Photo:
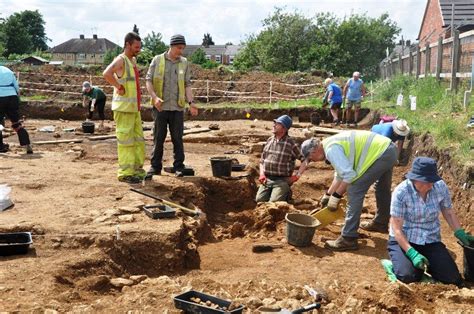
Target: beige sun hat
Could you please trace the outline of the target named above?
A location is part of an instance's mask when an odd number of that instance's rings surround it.
[[[392,123],[393,131],[397,134],[401,136],[407,136],[410,132],[410,128],[409,128],[406,120],[401,119],[399,120],[394,120]]]

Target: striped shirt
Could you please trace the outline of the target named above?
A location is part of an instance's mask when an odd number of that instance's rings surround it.
[[[292,138],[285,134],[279,141],[274,135],[268,139],[263,151],[259,165],[263,166],[264,172],[266,176],[289,177],[293,174],[296,159],[303,160],[303,157],[299,148]]]
[[[390,211],[391,217],[403,218],[403,231],[408,241],[415,244],[422,245],[441,241],[439,215],[441,210],[450,209],[452,205],[449,189],[443,180],[437,181],[427,195],[426,200],[423,200],[416,190],[411,180],[407,179],[398,185],[393,192]],[[392,226],[390,226],[390,236],[395,236]]]

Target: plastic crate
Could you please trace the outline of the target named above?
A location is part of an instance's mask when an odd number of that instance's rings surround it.
[[[32,237],[30,232],[20,232],[16,233],[0,233],[0,256],[16,255],[23,254],[27,254],[30,244],[32,244]]]
[[[155,205],[147,205],[143,207],[143,209],[146,215],[153,219],[167,218],[171,218],[175,217],[176,213],[176,210],[167,205],[163,204],[157,204]]]
[[[193,290],[189,291],[174,297],[174,303],[176,308],[185,311],[186,313],[201,314],[227,313],[241,314],[245,306],[241,305],[235,309],[230,311],[226,311],[218,309],[213,309],[209,307],[195,303],[189,299],[195,297],[200,298],[203,302],[209,301],[217,305],[221,308],[230,306],[232,302],[225,300],[200,292]]]

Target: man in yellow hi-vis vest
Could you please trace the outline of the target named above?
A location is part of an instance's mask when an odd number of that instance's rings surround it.
[[[169,127],[173,148],[174,161],[173,165],[176,176],[183,176],[184,162],[185,157],[184,152],[183,138],[184,124],[184,111],[186,106],[189,105],[189,109],[192,116],[198,115],[198,109],[194,103],[191,87],[190,72],[187,59],[182,56],[186,44],[184,36],[178,34],[171,37],[169,50],[153,58],[146,76],[146,87],[151,96],[151,103],[153,107],[154,128],[153,132],[154,138],[154,145],[151,157],[151,166],[146,175],[146,179],[150,180],[155,175],[160,175],[162,170],[163,148],[168,126]]]
[[[141,39],[136,33],[130,32],[125,37],[124,49],[123,53],[116,57],[112,63],[107,67],[103,73],[104,78],[114,87],[112,103],[112,107],[114,118],[116,125],[116,130],[118,153],[118,180],[129,183],[138,183],[143,180],[146,174],[143,168],[145,153],[145,145],[140,110],[141,94],[139,80],[139,73],[136,65],[136,61],[135,57],[140,53],[141,47]]]
[[[321,205],[332,210],[337,210],[338,203],[347,190],[348,204],[346,211],[345,223],[341,236],[335,240],[327,241],[324,247],[341,251],[358,249],[357,239],[361,213],[365,196],[371,185],[375,183],[375,193],[378,212],[372,222],[376,225],[379,232],[387,232],[390,215],[392,170],[397,160],[397,149],[390,139],[381,135],[368,131],[345,131],[327,138],[322,141],[314,138],[305,141],[302,145],[302,153],[306,160],[300,168],[299,173],[303,173],[309,161],[322,161],[327,160],[335,169],[335,176],[331,185],[321,200]]]

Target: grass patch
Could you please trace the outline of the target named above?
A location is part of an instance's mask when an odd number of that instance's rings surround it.
[[[46,95],[33,95],[29,96],[21,96],[21,100],[26,101],[33,101],[46,100],[50,98]]]
[[[463,100],[464,92],[468,86],[465,80],[457,93],[447,92],[448,83],[439,82],[434,78],[417,79],[407,76],[399,76],[390,81],[379,82],[374,85],[374,101],[365,105],[372,109],[381,109],[387,114],[395,115],[406,120],[414,132],[420,134],[428,131],[434,138],[438,147],[442,149],[447,148],[454,152],[454,157],[461,162],[473,163],[474,140],[466,125],[470,117],[474,114],[473,105],[464,111]],[[410,110],[410,95],[416,96],[417,111]],[[405,97],[402,106],[395,106],[397,97],[400,93]],[[474,104],[474,98],[470,101]]]

